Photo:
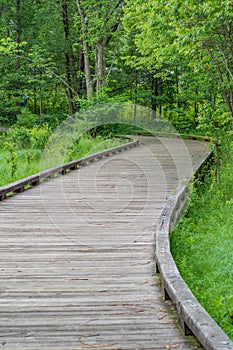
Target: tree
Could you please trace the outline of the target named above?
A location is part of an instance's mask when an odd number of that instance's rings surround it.
[[[74,11],[71,11],[71,6],[76,7],[76,5],[69,0],[53,0],[49,2],[42,0],[22,1],[16,0],[13,4],[3,0],[0,9],[2,24],[0,31],[2,38],[2,59],[0,63],[0,72],[1,82],[0,86],[1,94],[1,115],[7,117],[11,123],[16,120],[16,115],[20,113],[22,96],[27,92],[28,98],[28,106],[34,114],[39,114],[41,119],[43,113],[50,113],[56,109],[60,114],[68,111],[64,103],[64,91],[67,95],[68,103],[70,113],[73,113],[76,107],[75,102],[78,90],[79,78],[77,63],[79,56],[75,56],[72,45],[74,36],[76,39],[76,29],[73,25]],[[13,42],[17,44],[12,51],[8,48]],[[17,104],[17,109],[12,105]]]
[[[95,89],[97,94],[105,84],[105,72],[106,56],[105,51],[107,46],[112,39],[117,37],[115,35],[120,23],[120,17],[122,13],[122,6],[123,0],[102,0],[97,2],[93,0],[76,0],[79,15],[81,22],[82,44],[84,58],[85,76],[86,82],[87,96],[90,100],[93,96]]]
[[[59,3],[60,3],[62,20],[63,24],[64,34],[66,44],[64,48],[64,52],[66,65],[67,89],[66,87],[68,97],[69,107],[70,114],[73,115],[76,110],[77,110],[78,106],[76,106],[75,101],[79,95],[78,82],[78,74],[77,70],[78,66],[77,63],[77,59],[75,56],[73,48],[72,36],[71,20],[69,1],[67,0],[60,0]]]
[[[180,76],[179,79],[183,84],[184,77],[188,77],[187,72],[197,78],[198,86],[195,82],[196,95],[201,91],[203,92],[208,90],[208,86],[203,86],[203,82],[213,85],[213,79],[215,82],[215,88],[218,92],[220,88],[226,106],[233,119],[233,41],[232,37],[233,31],[233,19],[232,2],[217,0],[211,1],[172,0],[168,2],[164,0],[149,0],[145,3],[140,0],[133,1],[127,0],[125,10],[125,24],[126,28],[133,28],[136,33],[135,42],[138,50],[142,56],[141,63],[161,69],[163,65],[170,65],[170,71],[174,71],[174,68],[179,67]],[[201,82],[200,76],[205,74],[209,76],[212,75],[212,80],[206,79]],[[207,96],[202,96],[205,100]]]

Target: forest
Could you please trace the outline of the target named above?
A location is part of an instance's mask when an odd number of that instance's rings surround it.
[[[30,0],[0,0],[0,127],[9,129],[8,133],[0,135],[0,170],[1,186],[38,171],[38,162],[42,151],[54,129],[71,116],[83,113],[88,123],[93,114],[84,111],[100,111],[99,106],[106,105],[108,110],[112,110],[112,105],[133,105],[132,120],[126,112],[121,121],[124,127],[117,125],[118,132],[129,133],[129,124],[141,125],[145,122],[141,107],[147,109],[150,121],[164,120],[180,133],[200,134],[218,138],[218,151],[216,155],[216,165],[207,176],[207,181],[197,184],[187,215],[172,237],[172,248],[177,265],[188,284],[208,311],[233,340],[233,270],[232,266],[233,150],[233,2],[224,0],[201,1],[191,0]],[[100,131],[100,136],[86,135],[70,149],[65,160],[69,161],[92,151],[118,144],[119,140],[108,141],[117,131],[108,124]],[[207,253],[212,245],[211,254]]]
[[[93,0],[16,0],[12,2],[1,0],[0,9],[0,57],[0,124],[9,126],[19,121],[27,125],[48,123],[53,125],[81,110],[97,104],[119,101],[142,105],[152,110],[152,119],[158,116],[168,119],[179,131],[196,130],[211,134],[220,129],[231,130],[233,123],[233,88],[232,84],[233,50],[232,30],[233,4],[229,1],[192,1],[134,0],[101,0],[97,2]]]

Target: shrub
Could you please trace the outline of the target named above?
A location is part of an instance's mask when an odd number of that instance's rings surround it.
[[[22,126],[14,126],[10,128],[6,136],[6,140],[5,143],[6,143],[5,147],[7,150],[7,143],[13,145],[15,149],[22,149],[29,148],[31,144],[30,136],[29,131],[26,127]]]
[[[44,149],[45,146],[52,132],[51,127],[47,124],[43,124],[43,126],[41,127],[37,125],[35,125],[29,130],[29,134],[32,148],[36,149],[40,149],[40,150]]]

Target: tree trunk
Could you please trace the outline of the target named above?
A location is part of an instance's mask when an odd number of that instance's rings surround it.
[[[83,73],[83,74],[79,80],[78,83],[78,89],[82,95],[85,89],[85,68],[84,57],[83,50],[81,46],[82,46],[82,42],[80,43],[79,58],[78,67],[78,71]]]
[[[97,85],[96,89],[97,91],[97,95],[98,93],[104,85],[105,81],[104,80],[104,54],[105,44],[104,40],[100,40],[102,41],[98,41],[96,45],[96,67]]]
[[[134,125],[136,125],[137,119],[137,102],[138,86],[138,73],[139,72],[135,71],[135,84],[134,99]]]
[[[21,41],[21,0],[17,0],[16,3],[16,36],[17,40],[18,48],[16,63],[16,70],[19,71],[21,67],[20,47]],[[21,101],[21,93],[20,88],[21,90],[21,84],[20,80],[17,80],[16,85],[16,90],[17,88],[16,95],[16,104],[17,108],[16,112],[16,116],[21,113],[20,109]]]
[[[42,87],[40,87],[40,93],[39,106],[40,122],[40,126],[42,126],[43,112],[43,98]]]
[[[82,43],[84,59],[84,68],[86,85],[87,99],[91,99],[93,96],[93,85],[91,73],[91,69],[89,57],[89,51],[88,44],[86,38],[87,33],[86,24],[86,19],[83,11],[80,5],[80,4],[79,0],[76,0],[77,5],[79,13],[81,19],[82,29]]]
[[[233,92],[231,88],[230,87],[227,92],[227,88],[224,85],[224,80],[223,75],[219,66],[216,66],[217,71],[218,73],[219,79],[222,85],[222,91],[223,97],[227,106],[229,112],[230,112],[232,116],[233,118]]]
[[[179,86],[180,88],[179,73],[177,69],[176,72],[176,87],[177,103],[177,114],[179,118],[180,114],[180,109],[181,105],[180,103],[180,99],[179,92],[180,94],[180,90]]]
[[[16,3],[16,27],[17,43],[20,44],[21,42],[21,0],[17,0]]]
[[[198,106],[198,102],[196,100],[194,103],[194,122],[197,127],[198,122],[197,124],[199,110]]]
[[[153,74],[152,77],[152,87],[151,85],[152,93],[151,101],[152,113],[152,119],[155,119],[157,115],[157,103],[156,98],[158,95],[158,78],[155,78]]]
[[[35,86],[34,89],[34,95],[33,100],[34,98],[34,103],[33,108],[35,116],[37,113],[37,91]]]
[[[215,56],[215,55],[211,49],[210,49],[212,44],[212,46],[216,49],[215,45],[211,43],[211,45],[210,44],[206,42],[205,41],[204,45],[208,52],[211,58],[211,59],[215,66],[218,76],[219,82],[221,83],[222,89],[222,94],[228,110],[230,112],[232,119],[232,130],[233,128],[233,90],[231,86],[232,80],[232,73],[229,67],[229,62],[228,53],[226,50],[225,45],[220,51],[224,59],[224,62],[223,69],[220,67],[219,62]],[[231,35],[232,33],[232,26],[228,27],[227,28],[229,50],[231,54],[232,56],[233,54],[233,43]],[[231,87],[228,88],[226,85],[226,81],[227,81],[227,85]],[[217,45],[217,47],[217,52],[219,49]],[[225,72],[222,70],[225,69]]]
[[[93,96],[93,84],[91,74],[90,62],[89,57],[89,52],[87,43],[84,37],[83,38],[83,45],[84,63],[84,67],[86,84],[87,98],[87,99],[91,99]]]
[[[70,70],[70,59],[69,54],[66,53],[65,55],[66,61],[66,67],[67,85],[67,93],[68,99],[69,111],[71,115],[73,115],[75,111],[74,102],[73,100],[74,98],[72,86],[72,82]]]
[[[73,115],[75,111],[74,95],[78,92],[74,90],[73,85],[73,80],[76,80],[76,77],[74,73],[75,70],[74,65],[74,56],[72,52],[72,49],[69,42],[70,40],[70,33],[69,24],[68,9],[67,0],[62,0],[61,8],[62,10],[62,15],[64,31],[65,37],[68,44],[68,47],[66,53],[65,51],[66,66],[67,88],[67,90],[66,88],[68,98],[69,110],[70,114]]]

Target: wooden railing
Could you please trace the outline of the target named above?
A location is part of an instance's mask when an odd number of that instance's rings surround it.
[[[170,250],[170,237],[172,230],[182,214],[190,196],[190,186],[193,179],[188,179],[184,182],[180,183],[177,189],[170,197],[160,217],[156,230],[155,238],[156,242],[156,252],[155,250],[157,272],[161,274],[164,292],[164,296],[166,300],[170,300],[175,304],[178,314],[180,323],[185,335],[195,335],[205,349],[210,350],[233,350],[233,343],[206,311],[200,304],[190,290],[182,278],[176,266]],[[213,153],[210,149],[205,156],[196,167],[194,171],[194,176],[200,176],[203,166],[210,162],[213,155]]]
[[[195,140],[200,141],[209,142],[214,145],[218,143],[220,141],[215,138],[208,136],[198,135],[190,134],[186,134],[167,132],[159,132],[139,130],[136,130],[132,133],[135,135],[142,135],[160,137],[174,138],[183,139]]]
[[[81,158],[77,160],[72,161],[62,165],[58,166],[52,168],[30,176],[7,185],[0,187],[0,201],[4,200],[9,196],[13,194],[20,193],[24,191],[28,188],[38,185],[45,180],[53,178],[60,175],[63,175],[70,171],[75,170],[81,167],[89,164],[104,158],[129,149],[135,147],[139,144],[139,140],[135,140],[116,147]]]

